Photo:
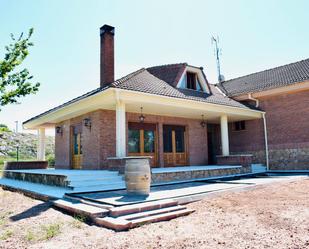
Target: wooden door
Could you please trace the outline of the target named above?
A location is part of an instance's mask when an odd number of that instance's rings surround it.
[[[158,152],[157,145],[157,134],[156,125],[154,124],[129,123],[128,132],[128,155],[131,156],[151,156],[151,160],[150,163],[151,167],[157,167],[157,157],[158,159],[157,150]]]
[[[163,132],[164,154],[164,166],[182,166],[187,165],[187,155],[186,136],[185,127],[183,126],[164,125],[163,128]]]
[[[75,169],[81,169],[82,167],[83,156],[82,153],[82,136],[81,129],[80,129],[77,127],[72,127],[71,135],[72,139],[71,138],[72,148],[72,168]]]

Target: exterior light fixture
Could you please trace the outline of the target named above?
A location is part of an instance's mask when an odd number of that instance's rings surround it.
[[[141,109],[141,116],[140,114],[139,119],[140,123],[143,123],[145,120],[145,116],[143,114],[143,107],[139,108]]]
[[[83,122],[84,126],[90,129],[91,129],[92,123],[91,124],[91,119],[90,118],[87,118],[83,119]]]
[[[202,115],[202,120],[200,124],[202,128],[205,128],[207,124],[204,118],[204,115]]]
[[[56,126],[56,133],[62,135],[63,131],[63,130],[62,126]]]

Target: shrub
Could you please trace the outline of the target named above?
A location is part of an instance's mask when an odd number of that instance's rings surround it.
[[[48,165],[50,167],[54,167],[55,165],[55,159],[54,155],[49,154],[47,157]]]

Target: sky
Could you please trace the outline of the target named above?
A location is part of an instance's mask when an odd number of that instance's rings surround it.
[[[15,129],[15,120],[19,123],[19,131],[22,131],[22,122],[99,86],[99,28],[106,23],[115,27],[115,73],[118,78],[140,68],[157,65],[184,62],[197,66],[203,66],[209,82],[216,83],[217,72],[213,46],[211,42],[211,36],[219,36],[219,45],[221,49],[221,71],[225,79],[229,79],[308,58],[309,54],[309,46],[308,17],[309,1],[267,0],[243,0],[224,1],[192,0],[160,0],[152,1],[132,0],[128,1],[122,0],[107,1],[103,0],[0,0],[0,61],[4,56],[4,47],[10,43],[10,32],[17,36],[33,27],[34,31],[32,39],[34,46],[20,69],[26,66],[34,77],[34,82],[41,82],[41,87],[37,94],[20,99],[20,104],[3,107],[0,112],[0,122],[8,125],[11,129]]]

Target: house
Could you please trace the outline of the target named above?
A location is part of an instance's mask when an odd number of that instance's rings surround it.
[[[105,169],[109,167],[109,160],[114,157],[121,158],[128,156],[151,156],[151,167],[192,166],[218,164],[235,164],[235,159],[242,161],[247,157],[247,153],[254,153],[254,162],[275,164],[283,156],[272,152],[273,148],[281,148],[282,140],[290,136],[285,149],[289,148],[288,143],[294,148],[306,143],[308,152],[308,134],[307,117],[302,117],[300,113],[295,116],[297,108],[301,108],[308,113],[308,91],[298,91],[288,94],[275,95],[270,98],[257,100],[262,92],[266,94],[274,89],[267,88],[269,84],[267,80],[263,84],[267,87],[253,89],[247,87],[249,78],[253,87],[260,84],[259,78],[265,81],[265,77],[244,76],[243,81],[239,78],[216,85],[209,84],[202,68],[183,63],[164,65],[140,69],[118,80],[114,80],[114,27],[105,24],[100,30],[101,57],[100,66],[100,87],[28,120],[22,124],[26,129],[39,129],[39,140],[38,159],[43,160],[45,155],[45,128],[55,127],[55,169]],[[287,131],[278,130],[280,138],[273,131],[274,127],[278,127],[278,119],[289,123]],[[296,124],[283,115],[287,109],[290,117],[300,122]],[[281,87],[295,87],[292,83]],[[297,134],[289,136],[289,131]],[[306,152],[304,158],[309,157]],[[268,154],[268,141],[270,150]],[[299,131],[300,126],[304,131]]]
[[[229,97],[244,104],[248,104],[266,112],[268,150],[265,149],[263,122],[260,120],[254,120],[231,123],[229,128],[230,134],[230,151],[234,153],[249,153],[254,155],[253,162],[265,162],[265,158],[269,158],[269,165],[271,169],[278,170],[309,170],[309,59],[305,59],[297,62],[230,80],[218,84],[218,87]],[[269,155],[265,156],[266,150]]]

